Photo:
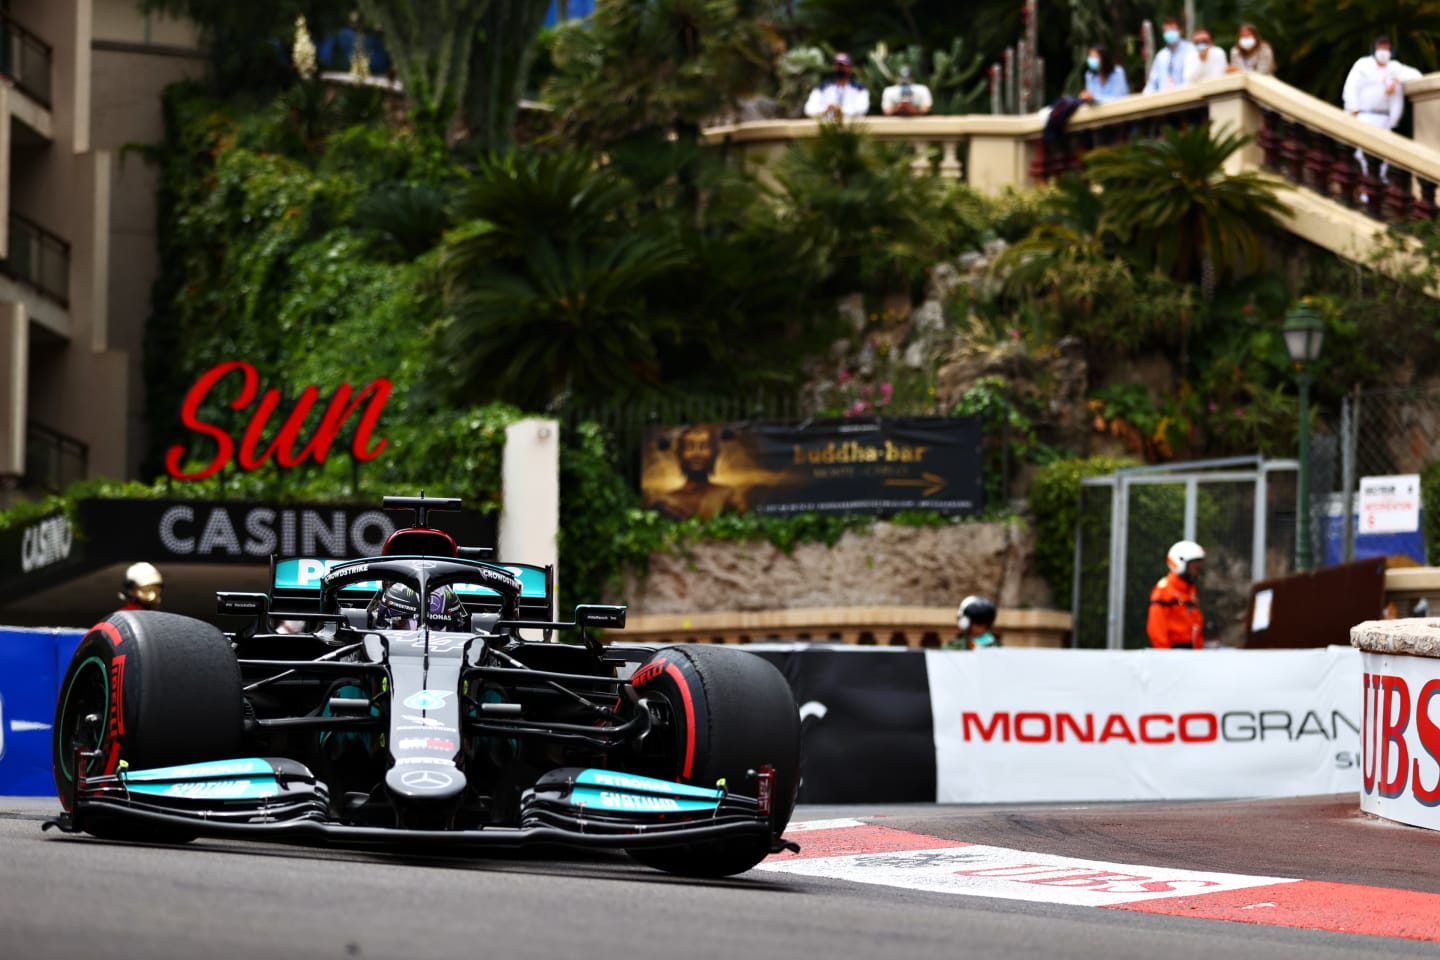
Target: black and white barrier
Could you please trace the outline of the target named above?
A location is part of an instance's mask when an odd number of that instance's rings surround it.
[[[791,681],[804,722],[802,802],[945,802],[972,803],[1214,799],[1328,794],[1360,790],[1361,668],[1357,651],[1342,646],[1307,650],[1105,651],[1006,649],[976,652],[897,650],[802,644],[752,644],[745,648],[775,662]]]
[[[1440,686],[1440,660],[1401,656],[1362,669],[1360,652],[1343,646],[1311,650],[1102,651],[1007,649],[972,652],[801,643],[750,644],[743,648],[777,664],[793,688],[804,728],[802,802],[815,803],[961,802],[972,803],[1214,799],[1360,792],[1365,808],[1398,819],[1440,827],[1435,808],[1440,795],[1440,705],[1429,711]],[[82,631],[0,629],[0,795],[50,794],[50,728],[60,677]],[[1362,713],[1369,751],[1362,757]]]

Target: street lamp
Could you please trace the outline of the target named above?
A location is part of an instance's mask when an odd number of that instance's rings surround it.
[[[1287,352],[1295,368],[1299,389],[1299,452],[1297,530],[1295,562],[1297,571],[1307,571],[1313,567],[1309,487],[1310,457],[1309,453],[1310,437],[1308,405],[1311,374],[1308,366],[1319,357],[1324,337],[1324,322],[1306,298],[1302,298],[1287,315],[1283,328]]]

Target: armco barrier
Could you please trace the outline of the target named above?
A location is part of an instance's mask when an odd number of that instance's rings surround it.
[[[51,767],[51,730],[60,679],[84,631],[68,629],[31,629],[0,627],[0,795],[51,795],[54,791]]]

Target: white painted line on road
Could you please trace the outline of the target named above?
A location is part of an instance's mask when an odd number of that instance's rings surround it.
[[[1184,870],[1079,859],[980,845],[971,845],[828,857],[788,859],[779,854],[756,868],[772,872],[821,877],[950,894],[1098,907],[1296,882],[1291,879]]]

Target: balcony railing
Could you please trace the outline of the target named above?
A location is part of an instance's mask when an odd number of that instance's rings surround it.
[[[53,57],[51,46],[25,28],[8,14],[0,12],[0,72],[14,81],[15,85],[47,108],[51,106]]]
[[[35,289],[42,294],[68,307],[69,289],[70,246],[64,239],[22,216],[12,213],[9,218],[9,256],[0,261],[0,272]]]
[[[86,478],[88,469],[88,446],[81,441],[34,421],[28,421],[26,434],[24,486],[58,493],[72,483]]]

